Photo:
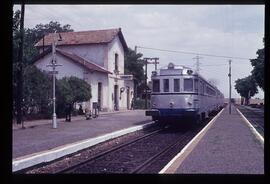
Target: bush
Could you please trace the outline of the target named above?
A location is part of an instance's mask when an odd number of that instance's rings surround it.
[[[134,102],[134,109],[145,109],[145,100],[143,99],[135,99]],[[150,102],[148,99],[147,103],[148,101],[148,107],[150,107]]]

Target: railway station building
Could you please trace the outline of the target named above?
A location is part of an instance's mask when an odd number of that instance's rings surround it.
[[[59,79],[66,77],[75,76],[86,81],[91,85],[92,97],[89,102],[81,102],[83,109],[87,107],[92,109],[94,102],[98,102],[101,111],[113,111],[130,109],[132,97],[133,99],[134,90],[133,75],[124,75],[124,54],[128,49],[126,42],[120,28],[116,29],[98,30],[91,31],[71,32],[56,33],[58,34],[51,33],[45,36],[35,44],[39,51],[39,55],[34,60],[34,65],[38,67],[40,70],[51,71],[51,67],[46,67],[52,62],[52,44],[55,35],[60,36],[62,40],[57,42],[56,51],[56,63],[63,66],[58,66],[56,70],[58,71],[56,78]]]

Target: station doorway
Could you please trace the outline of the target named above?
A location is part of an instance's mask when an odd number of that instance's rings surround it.
[[[98,110],[101,111],[102,107],[102,83],[100,82],[98,82]]]
[[[130,89],[131,88],[127,87],[127,108],[129,111],[130,107]]]
[[[118,85],[114,85],[114,110],[117,111],[119,110],[119,89]]]

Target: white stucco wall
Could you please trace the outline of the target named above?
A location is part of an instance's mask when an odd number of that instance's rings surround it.
[[[61,64],[63,66],[59,66],[55,69],[59,72],[58,73],[56,76],[57,79],[60,79],[64,77],[75,76],[81,79],[83,79],[83,68],[77,64],[76,64],[71,61],[67,61],[69,60],[65,57],[59,54],[56,54],[56,56],[57,64]],[[47,67],[48,63],[49,65],[52,59],[52,54],[50,53],[35,63],[35,64],[39,69],[47,71],[52,71],[52,67]]]
[[[97,72],[87,72],[89,73],[85,74],[85,79],[90,85],[91,83],[92,97],[90,101],[90,106],[92,109],[92,103],[94,102],[98,102],[98,85],[99,81],[102,85],[101,100],[101,106],[102,110],[106,110],[105,111],[109,110],[108,95],[107,93],[108,89],[108,75],[103,73]]]
[[[99,65],[100,66],[105,67],[104,64],[105,61],[107,61],[107,44],[91,44],[87,45],[72,45],[62,46],[58,46],[58,48],[68,52],[71,52],[76,54],[86,59]]]
[[[118,56],[118,64],[119,74],[124,74],[124,50],[119,38],[118,39],[118,35],[113,41],[108,44],[108,70],[113,73],[114,73],[115,65],[115,55],[117,52]]]
[[[119,74],[124,74],[124,50],[119,38],[118,39],[118,35],[113,41],[108,44],[108,70],[114,74],[112,74],[109,75],[109,97],[110,95],[109,101],[109,105],[111,109],[114,109],[114,99],[111,97],[115,95],[114,92],[114,86],[117,85],[118,85],[118,101],[119,109],[126,109],[127,107],[126,97],[125,92],[121,94],[121,99],[120,96],[120,89],[123,87],[125,87],[124,80],[121,80],[119,76],[114,73],[115,67],[115,55],[117,52],[118,56],[118,66]]]

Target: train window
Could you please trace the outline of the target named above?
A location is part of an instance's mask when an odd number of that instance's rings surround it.
[[[207,94],[213,96],[217,95],[216,94],[216,92],[211,88],[207,86],[206,91]]]
[[[159,79],[155,79],[154,81],[153,79],[153,92],[160,92],[160,83]]]
[[[174,92],[180,92],[180,79],[174,79]]]
[[[194,88],[195,92],[198,92],[198,79],[194,79]]]
[[[169,79],[163,79],[163,91],[165,92],[169,92]]]
[[[184,79],[184,91],[193,91],[193,79]]]
[[[203,86],[203,83],[204,82],[200,81],[200,93],[203,94],[204,93],[203,88],[204,90]]]

